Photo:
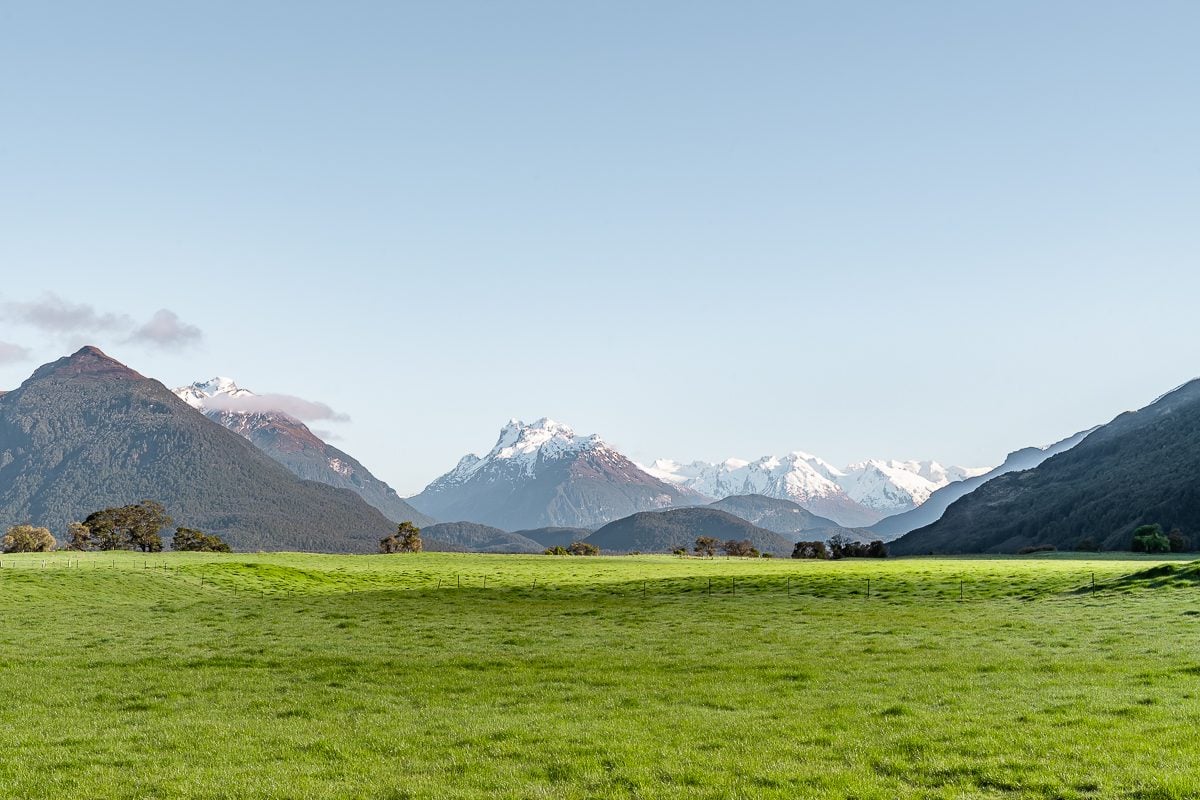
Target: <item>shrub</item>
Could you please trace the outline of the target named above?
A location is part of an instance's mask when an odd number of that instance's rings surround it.
[[[1057,551],[1057,546],[1050,544],[1041,544],[1037,545],[1027,546],[1018,550],[1016,554],[1024,555],[1042,552],[1046,552]]]
[[[5,553],[26,552],[50,552],[56,547],[57,543],[50,531],[46,528],[26,524],[11,527],[3,538],[3,549]]]
[[[545,550],[544,555],[567,556],[568,552],[566,548],[560,545],[556,545]]]
[[[567,546],[567,552],[569,555],[584,556],[592,556],[600,554],[600,548],[596,545],[585,542],[576,541]]]
[[[1099,550],[1099,547],[1094,539],[1086,537],[1077,542],[1074,548],[1075,552],[1095,552]]]

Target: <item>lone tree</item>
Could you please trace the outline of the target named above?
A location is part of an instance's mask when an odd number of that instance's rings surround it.
[[[572,543],[565,549],[569,555],[580,556],[592,556],[600,554],[600,548],[596,545],[585,542],[577,541]]]
[[[26,552],[49,552],[55,549],[57,543],[50,531],[46,528],[25,524],[11,527],[3,538],[3,549],[5,553]]]
[[[423,548],[423,543],[420,536],[420,529],[410,521],[406,521],[399,524],[396,532],[380,540],[380,552],[386,554],[403,553],[408,552],[412,553],[421,552]]]
[[[206,534],[201,531],[184,527],[178,527],[172,539],[172,549],[176,551],[209,552],[219,552],[226,553],[231,552],[231,548],[220,536],[213,534]]]
[[[1171,552],[1171,542],[1159,524],[1141,525],[1134,530],[1131,546],[1131,550],[1135,552],[1158,553]]]
[[[696,539],[693,549],[695,553],[702,556],[711,557],[715,556],[717,550],[722,544],[718,539],[708,536],[701,536]]]
[[[172,525],[173,521],[160,503],[150,500],[144,500],[139,503],[107,509],[93,513],[86,518],[83,524],[89,532],[87,549],[110,550],[139,550],[143,552],[160,552],[164,546],[159,532],[163,528]]]

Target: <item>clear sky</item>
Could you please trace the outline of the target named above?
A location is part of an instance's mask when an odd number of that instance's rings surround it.
[[[321,401],[350,421],[312,420],[402,493],[413,493],[468,451],[488,450],[506,418],[550,416],[603,436],[635,458],[717,459],[806,450],[838,464],[873,456],[990,465],[1017,447],[1048,442],[1115,416],[1200,373],[1200,47],[1200,4],[1193,2],[388,2],[0,2],[0,387],[12,388],[37,365],[89,341],[170,386],[224,373],[249,388]]]

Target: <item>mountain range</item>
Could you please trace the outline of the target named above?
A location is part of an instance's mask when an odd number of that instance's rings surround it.
[[[354,458],[324,441],[303,423],[228,379],[211,379],[172,391],[90,347],[41,367],[16,390],[0,393],[0,526],[29,522],[61,532],[67,524],[103,507],[151,499],[163,502],[179,524],[221,534],[237,548],[370,552],[398,521],[411,520],[424,527],[429,548],[531,553],[582,539],[614,552],[670,550],[702,535],[750,539],[762,551],[783,554],[797,539],[892,539],[893,553],[1011,552],[1027,546],[1127,548],[1132,528],[1152,521],[1191,535],[1200,528],[1200,492],[1192,477],[1200,466],[1200,380],[1186,384],[1140,409],[1046,447],[1017,450],[991,471],[944,466],[932,461],[865,461],[839,469],[807,453],[715,464],[659,461],[644,469],[595,435],[577,435],[570,427],[544,418],[528,425],[513,419],[484,456],[470,455],[407,502]],[[852,522],[871,519],[871,530]],[[888,508],[903,511],[879,520]]]
[[[987,472],[986,468],[945,467],[935,461],[867,460],[839,469],[817,457],[798,450],[783,456],[765,456],[754,461],[735,459],[714,463],[696,461],[686,464],[668,460],[659,460],[644,468],[646,472],[664,481],[712,498],[756,494],[794,501],[809,510],[849,528],[872,525],[887,516],[909,510],[923,504],[934,491],[950,483]]]
[[[553,526],[592,528],[639,511],[686,505],[707,500],[697,492],[656,479],[595,435],[577,435],[569,426],[544,418],[529,424],[514,419],[504,426],[495,444],[485,456],[465,455],[454,469],[438,478],[408,502],[424,514],[443,520],[468,520],[507,530]]]
[[[175,389],[175,394],[214,421],[245,438],[298,477],[353,491],[393,522],[412,521],[420,526],[434,521],[410,506],[388,484],[377,478],[356,459],[319,438],[304,423],[287,413],[264,406],[261,396],[240,387],[231,378],[218,377]]]

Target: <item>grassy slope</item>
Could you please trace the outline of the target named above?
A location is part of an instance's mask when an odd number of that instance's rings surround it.
[[[85,555],[78,567],[57,555],[6,557],[0,575],[0,753],[0,796],[141,797],[581,798],[586,797],[946,797],[1173,798],[1197,795],[1200,712],[1200,587],[1186,568],[1155,570],[1144,580],[1121,579],[1156,562],[1108,559],[922,559],[840,563],[428,554],[419,556],[201,555]],[[1099,594],[1076,593],[1096,573]]]

